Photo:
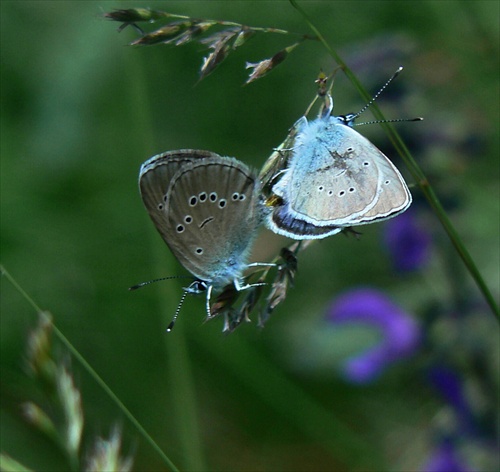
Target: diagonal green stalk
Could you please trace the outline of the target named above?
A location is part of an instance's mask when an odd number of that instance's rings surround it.
[[[500,322],[500,312],[496,300],[484,280],[474,261],[465,246],[446,213],[427,178],[410,153],[408,149],[395,129],[390,123],[382,123],[383,127],[430,205],[463,262],[495,316]],[[298,4],[296,0],[289,0],[292,6],[297,9],[316,36],[353,84],[363,98],[368,102],[371,96],[338,54],[329,44],[321,33],[315,26],[305,12]],[[385,119],[382,113],[376,104],[372,104],[371,108],[375,117],[379,120]]]
[[[86,360],[72,344],[57,327],[53,321],[53,330],[55,334],[72,355],[82,366],[96,382],[107,394],[137,430],[156,452],[172,472],[179,472],[179,470],[168,457],[132,413],[117,396],[107,384],[91,366]],[[3,265],[0,265],[0,274],[5,277],[21,295],[34,309],[38,314],[43,311],[38,305],[18,283],[6,269]]]

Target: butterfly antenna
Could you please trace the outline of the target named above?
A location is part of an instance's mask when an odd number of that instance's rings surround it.
[[[423,121],[422,120],[424,119],[421,117],[417,117],[415,118],[408,119],[404,118],[397,119],[383,120],[377,120],[366,122],[358,123],[354,123],[350,125],[352,126],[357,126],[374,124],[383,123],[407,122]]]
[[[380,89],[370,100],[360,111],[353,115],[352,116],[350,121],[353,121],[359,116],[363,113],[374,103],[387,87],[400,73],[403,69],[404,68],[400,66],[396,71],[387,81]],[[412,121],[414,120],[409,120]]]
[[[189,276],[170,276],[168,277],[159,278],[144,282],[138,284],[130,287],[129,288],[128,290],[131,291],[136,290],[147,285],[161,281],[178,278],[193,278]]]
[[[180,311],[185,299],[189,292],[185,291],[182,296],[180,301],[177,307],[176,311],[172,320],[169,324],[166,330],[167,332],[171,332],[173,328]]]

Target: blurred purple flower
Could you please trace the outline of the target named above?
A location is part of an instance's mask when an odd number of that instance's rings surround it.
[[[429,381],[441,395],[444,400],[454,409],[461,423],[461,427],[471,434],[475,432],[474,418],[464,393],[462,382],[457,373],[443,366],[432,366],[428,374]]]
[[[360,288],[351,290],[337,298],[329,309],[327,319],[333,323],[363,323],[371,325],[381,331],[384,340],[379,344],[359,354],[349,358],[345,363],[342,370],[346,378],[352,382],[361,384],[371,382],[384,372],[387,367],[396,361],[409,356],[415,352],[418,347],[420,339],[420,329],[416,321],[381,292],[371,288]]]
[[[419,226],[415,217],[415,213],[410,210],[387,222],[385,226],[384,237],[384,242],[390,253],[393,265],[396,270],[402,272],[407,272],[417,270],[423,266],[428,261],[431,239],[430,235]]]
[[[471,469],[465,466],[464,461],[459,458],[451,443],[448,440],[442,443],[437,450],[435,450],[422,469],[422,472],[471,472]]]

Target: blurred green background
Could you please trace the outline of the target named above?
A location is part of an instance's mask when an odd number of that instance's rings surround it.
[[[155,153],[182,148],[206,149],[238,158],[259,169],[315,95],[314,81],[320,69],[329,72],[336,66],[320,43],[308,40],[268,76],[245,87],[245,62],[259,62],[293,42],[293,37],[260,34],[233,53],[214,73],[198,84],[198,71],[207,53],[198,42],[183,46],[126,47],[138,34],[130,27],[117,34],[118,23],[103,20],[102,13],[116,8],[149,7],[194,17],[229,20],[249,25],[275,27],[299,33],[311,33],[300,14],[286,1],[92,2],[1,1],[1,263],[43,309],[53,312],[55,323],[181,470],[257,471],[372,470],[418,470],[432,449],[432,426],[444,407],[420,377],[426,350],[388,370],[378,381],[365,387],[349,385],[338,374],[338,366],[348,353],[374,342],[367,330],[325,328],[324,316],[332,299],[344,290],[361,284],[381,289],[421,323],[431,304],[447,306],[457,284],[482,307],[482,299],[430,211],[423,219],[435,242],[428,265],[418,273],[396,274],[381,243],[384,223],[363,227],[360,240],[339,235],[314,244],[301,256],[295,286],[262,331],[256,327],[257,316],[228,336],[221,334],[222,319],[203,324],[205,299],[188,297],[172,334],[165,333],[186,282],[174,280],[128,293],[127,287],[152,278],[185,273],[155,231],[138,195],[137,180],[139,165]],[[400,94],[378,104],[388,118],[425,116],[425,122],[397,125],[449,209],[451,218],[497,299],[499,292],[499,96],[498,79],[499,3],[490,1],[309,1],[300,3],[317,27],[372,93],[402,64],[406,69],[393,86]],[[36,313],[4,277],[1,299],[1,449],[36,470],[66,470],[66,462],[55,446],[23,421],[18,404],[41,395],[23,368],[27,334],[36,326]],[[164,464],[79,363],[72,361],[75,380],[82,392],[88,445],[97,434],[107,436],[113,424],[122,424],[125,453],[134,452],[135,470],[168,470]],[[335,110],[340,114],[359,110],[364,102],[340,72],[334,85]],[[262,230],[252,260],[271,259],[287,241]],[[377,125],[358,130],[376,141],[409,177]],[[483,307],[482,330],[498,349],[498,327],[487,308]],[[426,211],[417,188],[412,191],[422,213]]]

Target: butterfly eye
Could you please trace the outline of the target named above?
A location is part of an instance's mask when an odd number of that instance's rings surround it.
[[[215,202],[217,199],[217,193],[213,192],[211,194],[210,192],[209,198],[210,202]]]
[[[345,191],[341,190],[343,191],[340,191],[338,195],[339,197],[343,197],[345,195]]]
[[[365,161],[364,163],[363,161],[363,166],[367,167],[371,164],[367,161]]]
[[[203,252],[203,248],[198,247],[197,249],[196,247],[195,253],[198,255],[202,255],[204,251]]]
[[[195,207],[198,201],[198,200],[196,196],[191,196],[189,200],[189,205]]]
[[[221,199],[219,202],[219,208],[221,208],[221,209],[225,207],[227,203],[228,202],[224,199]]]
[[[205,202],[207,199],[207,193],[205,192],[201,192],[203,193],[200,193],[198,197],[200,202]]]
[[[324,190],[324,186],[319,186],[318,189],[319,192],[322,192]]]
[[[352,193],[356,191],[357,190],[353,187],[351,187],[347,190],[351,193]]]
[[[242,201],[243,201],[247,198],[246,197],[244,194],[240,194],[239,196],[239,200]]]
[[[183,225],[179,224],[176,228],[176,230],[179,234],[180,233],[184,232],[185,228]]]
[[[192,223],[193,219],[192,216],[188,215],[186,215],[184,219],[185,223],[188,224]]]
[[[236,191],[234,194],[233,192],[232,199],[233,201],[237,201],[239,199],[239,195]]]

